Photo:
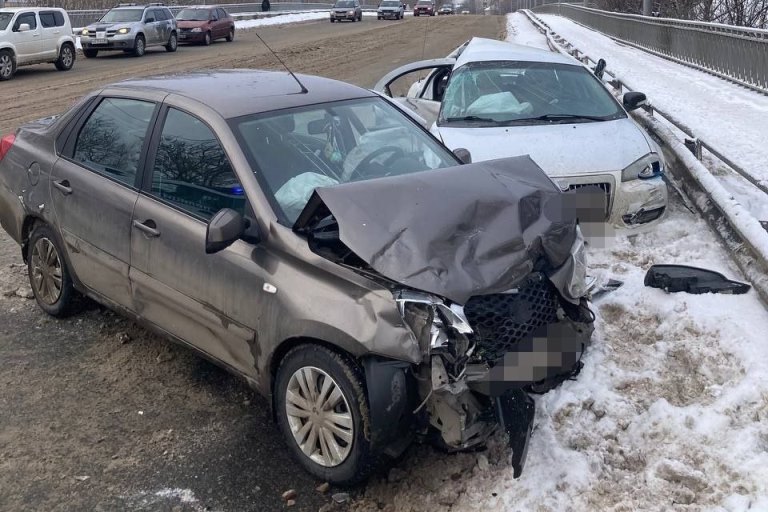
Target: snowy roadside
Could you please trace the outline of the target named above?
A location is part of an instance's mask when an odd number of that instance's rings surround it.
[[[768,181],[768,168],[764,165],[768,158],[768,147],[765,143],[765,119],[768,114],[768,97],[705,73],[618,43],[607,37],[559,16],[536,14],[557,33],[595,59],[605,58],[609,69],[632,87],[647,94],[651,103],[688,125],[693,132],[757,178]],[[721,166],[718,177],[723,185],[759,220],[768,220],[768,201],[765,194],[740,176]]]
[[[680,263],[715,269],[734,279],[743,279],[705,221],[674,202],[665,220],[652,232],[617,240],[610,248],[590,250],[590,271],[601,283],[612,277],[625,282],[622,288],[596,301],[596,331],[580,377],[537,399],[537,417],[523,477],[514,480],[502,437],[484,454],[443,455],[420,446],[383,480],[371,483],[352,511],[361,512],[378,510],[417,511],[625,511],[700,510],[723,511],[768,510],[768,344],[764,342],[768,326],[768,313],[753,291],[741,296],[669,294],[642,285],[648,266],[659,263]],[[546,49],[546,41],[522,14],[508,17],[508,40]]]

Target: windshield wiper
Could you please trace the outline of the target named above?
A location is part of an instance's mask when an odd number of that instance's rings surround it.
[[[586,115],[570,114],[561,113],[557,114],[545,114],[540,116],[528,118],[518,119],[514,121],[530,121],[537,120],[546,121],[569,120],[580,120],[603,121],[608,121],[603,117]]]
[[[500,124],[500,121],[490,118],[486,118],[473,115],[467,115],[469,116],[458,117],[454,117],[446,118],[444,122],[484,122],[496,124]]]

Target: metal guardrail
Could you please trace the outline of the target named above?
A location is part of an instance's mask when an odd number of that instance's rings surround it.
[[[532,9],[535,13],[558,14],[620,41],[663,57],[716,75],[762,93],[768,94],[768,30],[747,28],[728,25],[615,13],[569,4],[558,3],[538,6]]]

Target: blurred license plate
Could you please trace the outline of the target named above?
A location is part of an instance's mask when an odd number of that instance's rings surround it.
[[[179,34],[179,39],[186,39],[187,37],[187,35],[185,34]]]
[[[95,39],[94,44],[107,44],[107,39],[105,38],[96,38],[96,41]]]

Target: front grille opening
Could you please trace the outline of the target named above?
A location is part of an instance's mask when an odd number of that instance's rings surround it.
[[[601,183],[578,183],[569,185],[567,191],[585,191],[594,192],[597,188],[601,191],[605,198],[605,209],[604,213],[606,221],[608,219],[610,214],[611,194],[611,184],[607,182]]]
[[[472,297],[464,307],[464,313],[478,337],[477,344],[479,357],[488,361],[493,361],[501,357],[507,352],[515,350],[515,346],[520,340],[533,334],[537,329],[557,321],[557,310],[559,306],[559,300],[556,290],[542,274],[534,274],[527,284],[521,287],[517,293],[492,294]]]

